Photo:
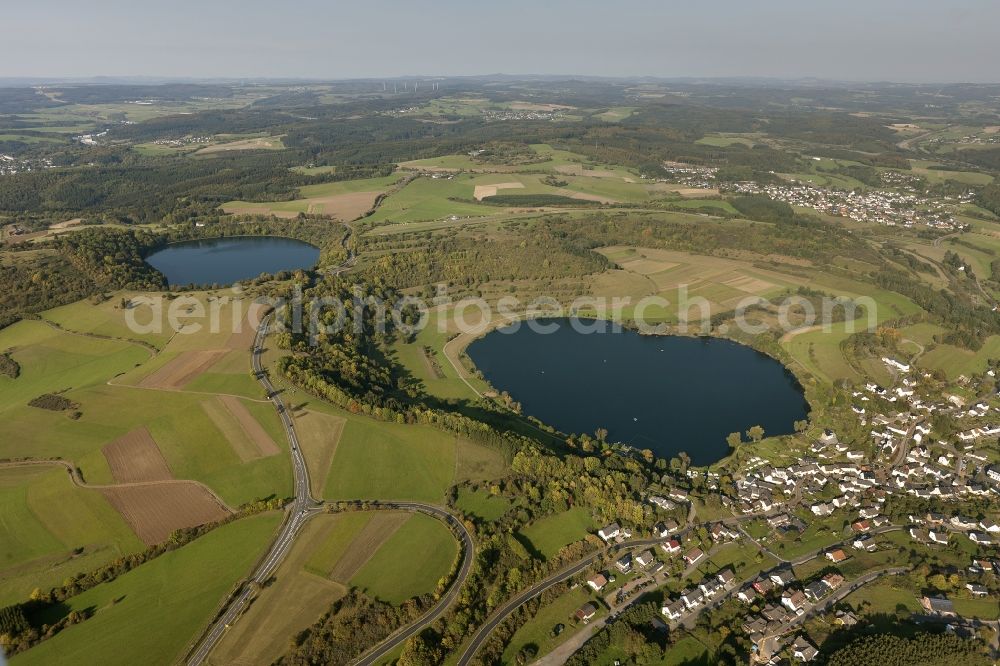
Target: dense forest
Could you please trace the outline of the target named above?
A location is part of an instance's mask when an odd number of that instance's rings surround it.
[[[993,662],[985,656],[977,652],[975,644],[953,634],[938,634],[920,633],[911,638],[887,634],[881,634],[859,638],[853,643],[833,653],[826,662],[830,666],[950,666],[954,664],[965,666],[985,666]]]

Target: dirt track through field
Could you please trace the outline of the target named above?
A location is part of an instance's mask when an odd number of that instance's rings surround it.
[[[197,483],[185,481],[176,481],[137,485],[105,487],[100,490],[141,540],[149,546],[166,540],[174,530],[197,526],[224,518],[229,514],[207,490]]]
[[[375,553],[412,515],[404,512],[378,512],[372,518],[357,535],[350,545],[348,549],[332,568],[329,575],[332,580],[346,584],[368,561]]]
[[[227,354],[229,350],[204,350],[183,352],[160,368],[149,375],[139,383],[139,387],[178,390],[200,375]]]
[[[144,426],[130,432],[102,448],[105,457],[115,480],[119,483],[134,483],[170,480],[174,478],[157,444]]]

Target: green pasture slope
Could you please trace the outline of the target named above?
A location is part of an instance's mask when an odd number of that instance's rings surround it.
[[[175,551],[162,555],[109,583],[103,584],[67,600],[65,611],[92,609],[96,615],[80,624],[72,626],[11,660],[11,666],[47,665],[69,661],[80,665],[129,664],[172,664],[182,657],[199,632],[212,618],[220,602],[248,572],[281,522],[279,513],[268,513],[242,519],[219,528]]]
[[[448,573],[458,554],[458,545],[450,530],[440,521],[424,514],[416,513],[411,516],[377,551],[352,579],[351,583],[374,597],[397,605],[410,598],[434,591],[439,580]]]
[[[62,584],[66,577],[97,568],[122,555],[143,550],[143,545],[120,516],[98,491],[75,488],[62,468],[44,467],[22,467],[18,468],[0,468],[0,553],[0,607],[27,599],[36,587],[45,589]]]

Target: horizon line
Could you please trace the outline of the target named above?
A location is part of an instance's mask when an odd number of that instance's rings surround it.
[[[514,73],[495,72],[471,74],[416,74],[362,75],[342,77],[329,77],[282,75],[258,75],[250,76],[228,75],[203,76],[174,74],[102,74],[80,75],[0,75],[0,83],[83,84],[105,84],[111,82],[148,81],[160,84],[181,82],[250,83],[326,83],[407,80],[487,79],[504,78],[516,80],[527,79],[617,81],[625,82],[638,81],[690,83],[741,82],[843,85],[894,85],[909,86],[1000,85],[1000,81],[949,80],[846,79],[804,75],[792,77],[769,75],[669,75],[634,74],[609,75],[576,73]]]

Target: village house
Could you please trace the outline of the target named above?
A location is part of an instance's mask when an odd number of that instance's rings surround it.
[[[946,598],[942,597],[932,597],[924,596],[921,600],[921,605],[928,614],[944,617],[956,617],[957,615],[952,602]]]
[[[686,608],[684,602],[679,600],[668,605],[663,606],[661,610],[662,614],[672,621],[679,620],[684,614]]]
[[[821,580],[817,580],[807,585],[804,589],[804,594],[810,601],[815,602],[830,592],[830,588]]]
[[[680,552],[681,548],[680,542],[674,539],[661,544],[661,548],[667,553],[671,555],[675,555]]]
[[[983,597],[988,596],[989,590],[984,586],[980,584],[972,583],[967,583],[966,586],[972,596],[977,597]]]
[[[842,549],[838,548],[833,550],[825,552],[825,557],[833,563],[838,564],[848,559],[848,556]]]
[[[858,624],[859,620],[853,613],[849,611],[840,610],[836,612],[834,619],[834,624],[850,628]]]
[[[752,583],[752,587],[761,595],[766,595],[776,587],[773,581],[768,578],[760,577]]]
[[[713,597],[724,589],[724,585],[717,580],[707,579],[698,585],[699,589],[706,599],[712,599]]]
[[[612,523],[598,530],[598,536],[606,542],[610,542],[613,539],[617,538],[621,533],[621,529],[618,523]]]
[[[947,544],[949,540],[949,536],[947,532],[942,530],[928,530],[928,538],[931,543],[940,544]]]
[[[692,566],[701,560],[705,555],[705,554],[701,549],[696,547],[690,550],[685,554],[683,559],[688,566]]]
[[[775,571],[770,574],[770,579],[773,584],[778,587],[786,587],[796,581],[795,575],[790,568]]]
[[[635,561],[640,567],[647,568],[656,561],[652,550],[646,550],[641,553],[635,557]]]
[[[716,578],[722,585],[727,586],[731,585],[735,580],[735,574],[732,569],[727,568],[717,573]]]
[[[829,573],[822,578],[822,582],[832,591],[837,589],[844,583],[844,577],[837,573]]]
[[[713,541],[716,542],[735,539],[739,537],[739,532],[733,529],[728,528],[722,523],[715,523],[710,530],[710,535]]]
[[[596,615],[598,608],[594,603],[588,602],[578,609],[575,614],[576,619],[586,623]]]
[[[987,559],[974,559],[972,565],[970,566],[970,570],[976,573],[992,573],[993,569],[992,562]]]
[[[799,635],[793,643],[791,648],[794,658],[801,662],[808,662],[814,660],[819,653],[817,648],[810,643],[803,637]]]
[[[599,591],[608,583],[607,579],[604,575],[599,573],[587,580],[587,584],[595,591]]]
[[[647,499],[650,503],[664,510],[668,511],[673,509],[677,506],[675,503],[665,498],[658,496],[651,496]]]
[[[782,594],[781,604],[796,614],[801,614],[807,601],[806,597],[803,591],[799,590],[787,590]]]
[[[615,565],[618,570],[623,573],[629,573],[632,568],[632,557],[631,553],[627,553],[616,560]]]
[[[704,595],[699,589],[692,589],[691,590],[687,590],[682,593],[680,599],[688,610],[694,609],[702,604],[704,600]]]

